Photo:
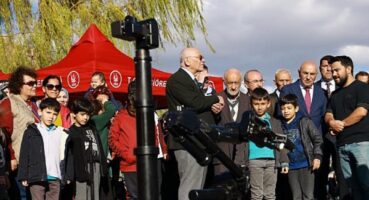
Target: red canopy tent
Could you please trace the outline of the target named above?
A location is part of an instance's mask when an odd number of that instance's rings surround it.
[[[3,81],[8,80],[9,76],[10,75],[3,73],[0,69],[0,81]]]
[[[94,72],[99,71],[104,73],[107,80],[108,86],[114,93],[127,93],[127,84],[135,78],[135,65],[133,59],[129,57],[117,49],[101,32],[94,24],[92,24],[77,43],[73,45],[66,57],[56,64],[43,68],[37,71],[39,76],[38,84],[40,87],[42,79],[51,74],[59,75],[62,79],[63,85],[71,94],[85,92],[89,87],[91,76]],[[167,80],[171,74],[152,68],[152,86],[153,95],[158,96],[165,96],[165,89]],[[210,80],[214,87],[219,93],[223,88],[223,80],[219,77],[211,77]],[[42,95],[42,91],[38,90],[38,95]]]

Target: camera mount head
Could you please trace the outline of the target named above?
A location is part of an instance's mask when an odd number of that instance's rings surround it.
[[[149,19],[141,21],[137,21],[135,17],[130,16],[126,16],[125,21],[116,21],[111,23],[112,36],[118,38],[129,41],[136,41],[136,49],[153,49],[159,47],[159,33],[157,21],[154,19]]]

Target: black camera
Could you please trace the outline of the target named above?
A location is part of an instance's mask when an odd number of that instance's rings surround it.
[[[158,25],[155,19],[149,19],[142,21],[137,21],[137,19],[131,16],[127,16],[124,21],[116,21],[111,23],[112,36],[118,38],[129,41],[133,41],[136,40],[136,49],[153,49],[159,47],[159,34]]]

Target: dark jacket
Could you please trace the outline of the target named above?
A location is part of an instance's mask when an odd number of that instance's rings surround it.
[[[246,166],[248,165],[249,157],[249,148],[248,141],[243,142],[245,143],[241,143],[245,145],[238,145],[236,149],[236,153],[235,162],[240,164]],[[281,167],[282,162],[283,163],[288,163],[289,161],[287,154],[288,152],[287,150],[283,149],[279,151],[275,149],[274,150],[274,154],[276,163],[276,167]],[[283,134],[282,126],[280,121],[271,116],[270,121],[272,129],[272,131],[276,133]],[[245,120],[249,118],[245,115],[249,115],[251,111],[249,111],[244,113],[242,118],[241,125],[241,130],[244,131],[247,129],[248,122]]]
[[[180,69],[170,77],[167,82],[166,95],[168,103],[168,107],[169,111],[177,111],[177,107],[183,107],[186,109],[191,109],[196,113],[199,118],[209,124],[215,124],[215,120],[213,115],[211,111],[211,106],[219,101],[218,96],[205,96],[199,88],[195,81],[191,79],[190,75],[182,69]],[[176,140],[172,134],[169,134],[168,139],[168,148],[172,150],[184,149],[182,145],[178,142]],[[190,136],[195,142],[197,140],[192,136]]]
[[[87,139],[86,134],[83,128],[72,125],[69,130],[70,130],[70,134],[66,143],[66,161],[65,166],[66,164],[65,180],[75,180],[79,182],[87,182],[92,181],[92,174],[89,174],[87,170],[88,163],[87,158],[88,155],[85,154],[85,145],[84,143]],[[101,140],[94,127],[88,124],[87,126],[93,130],[93,133],[96,140],[100,156],[100,173],[102,177],[107,176],[107,169],[106,156],[103,150]]]
[[[219,95],[223,97],[225,104],[217,119],[217,125],[225,125],[225,124],[234,122],[231,113],[227,99],[227,97],[226,90],[222,91]],[[250,104],[250,98],[247,94],[240,93],[236,122],[241,122],[244,111],[245,112],[251,109]],[[243,144],[234,144],[227,142],[219,142],[217,144],[220,149],[231,159],[235,162],[235,156],[236,146],[240,145],[243,146]],[[218,175],[227,171],[229,170],[222,164],[220,162],[218,159],[214,159],[213,162],[214,165],[217,165],[214,170],[215,175]]]
[[[36,124],[29,125],[24,134],[21,146],[19,165],[18,172],[18,178],[20,182],[25,180],[31,183],[41,181],[46,181],[47,179],[46,161],[45,160],[44,145],[42,136],[37,127]]]
[[[308,117],[312,120],[319,131],[322,132],[322,124],[324,124],[324,117],[326,110],[327,104],[327,100],[326,95],[325,95],[323,90],[319,84],[315,83],[314,86],[313,97],[312,97],[310,113],[308,113],[307,109],[305,104],[304,97],[301,90],[301,84],[300,80],[297,80],[297,81],[291,84],[284,86],[281,91],[280,96],[281,97],[291,93],[291,94],[295,94],[297,97],[297,101],[299,108],[299,112],[304,116]],[[282,116],[280,108],[279,107],[278,113],[279,111],[279,116]]]
[[[314,124],[312,120],[306,117],[303,117],[300,121],[299,125],[302,143],[306,155],[309,162],[309,166],[312,166],[313,160],[317,159],[321,160],[323,155],[322,149],[323,141],[322,136],[319,131]]]

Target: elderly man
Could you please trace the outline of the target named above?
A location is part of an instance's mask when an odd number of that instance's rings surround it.
[[[281,89],[286,85],[290,84],[292,81],[292,76],[290,72],[286,69],[280,68],[282,69],[278,69],[275,74],[275,78],[274,82],[276,86],[276,87],[275,91],[270,95],[275,97],[279,98]]]
[[[341,167],[345,180],[352,189],[354,199],[369,199],[369,127],[369,117],[368,113],[369,105],[369,85],[356,80],[353,77],[354,67],[352,60],[346,56],[338,56],[333,58],[332,65],[333,77],[335,81],[341,88],[332,94],[325,117],[325,121],[329,126],[333,135],[336,135],[339,158]]]
[[[319,83],[314,83],[318,73],[318,69],[316,64],[312,60],[303,62],[298,71],[299,79],[295,82],[282,88],[280,96],[282,97],[287,94],[295,94],[298,98],[299,113],[311,119],[320,132],[322,132],[323,118],[325,113],[327,102],[327,98]],[[319,158],[320,162],[323,158]]]
[[[218,113],[222,110],[224,103],[223,97],[214,95],[212,96],[205,96],[199,88],[197,81],[195,78],[195,74],[203,71],[203,67],[205,61],[199,49],[195,48],[187,48],[182,51],[180,61],[180,69],[169,78],[167,84],[166,91],[169,108],[169,111],[175,111],[179,108],[190,108],[194,110],[199,118],[209,124],[214,124],[215,120],[212,111]],[[168,143],[168,148],[173,151],[178,164],[178,169],[180,181],[178,196],[178,200],[187,200],[189,192],[194,189],[202,189],[204,184],[207,170],[207,167],[200,166],[189,152],[184,149],[182,145],[177,142],[172,134],[169,134]],[[196,137],[191,139],[196,140]]]
[[[276,88],[274,92],[270,94],[270,99],[271,105],[268,112],[272,115],[276,117],[277,117],[278,111],[277,113],[275,109],[277,108],[278,101],[280,94],[281,89],[286,85],[290,84],[292,81],[292,77],[290,72],[289,70],[280,68],[282,69],[278,69],[275,74],[275,78],[274,82],[276,86]]]
[[[240,90],[242,79],[242,75],[239,69],[232,68],[225,71],[224,76],[224,82],[226,89],[220,93],[220,97],[221,95],[225,100],[224,109],[220,112],[219,117],[217,124],[222,125],[233,122],[240,122],[244,112],[250,110],[250,104],[249,97],[245,94],[241,93]],[[245,143],[236,145],[229,143],[221,142],[217,144],[226,154],[230,158],[234,160],[237,164],[241,165],[245,165],[245,157],[246,149]],[[227,178],[230,178],[230,174],[223,164],[221,164],[218,160],[214,160],[214,165],[215,181],[222,181]],[[238,151],[236,153],[236,147]]]
[[[275,77],[274,82],[276,86],[276,88],[274,92],[270,94],[270,99],[271,105],[268,111],[268,113],[272,115],[277,118],[278,116],[277,117],[278,111],[277,113],[276,109],[279,109],[278,104],[280,93],[283,87],[291,83],[292,81],[292,76],[289,70],[281,68],[275,72]],[[288,177],[286,174],[281,174],[283,173],[278,172],[278,175],[276,187],[276,198],[279,199],[288,200],[292,199],[292,193],[289,186]]]
[[[262,87],[264,86],[264,82],[263,77],[260,71],[256,70],[257,69],[252,69],[247,71],[244,76],[244,82],[246,89],[247,87],[247,93],[249,97],[250,95],[250,94],[255,88]]]
[[[320,85],[314,83],[316,79],[318,72],[317,65],[312,61],[305,61],[300,67],[298,71],[299,77],[297,81],[289,85],[287,85],[282,88],[280,96],[283,96],[290,93],[294,94],[298,97],[298,101],[299,111],[302,115],[311,118],[318,129],[318,130],[322,131],[322,120],[325,113],[327,103],[327,99]]]

